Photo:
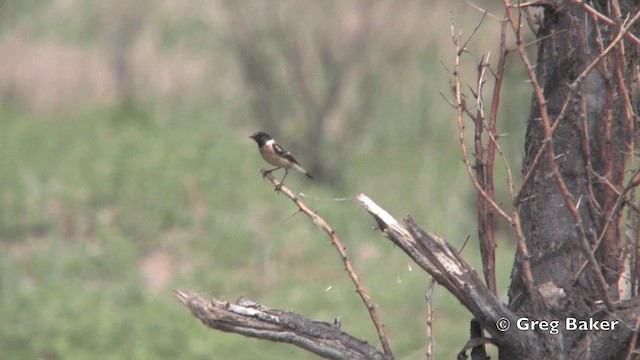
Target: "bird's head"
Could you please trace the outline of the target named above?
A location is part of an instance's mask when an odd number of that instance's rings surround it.
[[[271,140],[272,138],[270,135],[264,132],[260,131],[258,131],[249,137],[256,141],[256,142],[260,147],[264,145],[267,141]]]

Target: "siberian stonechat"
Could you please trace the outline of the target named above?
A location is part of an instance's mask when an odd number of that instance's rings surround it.
[[[281,182],[283,183],[287,175],[289,170],[293,168],[310,178],[312,177],[297,161],[291,154],[290,152],[275,142],[275,140],[268,134],[259,130],[249,137],[256,141],[262,158],[268,163],[277,167],[266,172],[270,173],[281,168],[285,168],[285,174]]]

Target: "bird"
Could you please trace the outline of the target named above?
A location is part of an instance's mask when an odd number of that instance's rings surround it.
[[[294,169],[312,179],[313,177],[298,162],[291,154],[290,152],[280,145],[268,134],[262,131],[258,131],[248,137],[252,139],[257,143],[261,155],[264,160],[271,165],[276,166],[276,168],[264,172],[264,174],[272,172],[281,168],[285,168],[285,174],[281,182],[282,185],[290,169]]]

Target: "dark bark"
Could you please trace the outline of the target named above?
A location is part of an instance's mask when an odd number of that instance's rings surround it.
[[[472,313],[480,325],[490,333],[494,342],[510,354],[527,354],[534,358],[540,358],[537,345],[538,334],[532,332],[516,331],[499,331],[495,323],[501,320],[515,325],[518,317],[498,300],[494,294],[483,284],[478,275],[451,245],[437,235],[426,233],[408,215],[404,220],[404,224],[400,223],[365,195],[360,193],[357,198],[368,212],[373,216],[380,232],[405,252],[410,258],[444,287],[464,306]],[[468,348],[477,347],[476,343]]]
[[[531,181],[525,184],[518,206],[529,255],[536,293],[528,294],[521,272],[521,255],[516,256],[509,293],[509,308],[519,314],[534,314],[539,319],[589,318],[601,308],[603,302],[619,300],[618,283],[623,265],[621,258],[621,217],[615,215],[607,226],[619,196],[610,188],[622,189],[629,141],[627,107],[630,100],[624,89],[630,89],[636,62],[636,51],[628,40],[624,55],[614,50],[583,78],[579,77],[614,39],[622,27],[618,24],[609,26],[595,20],[580,5],[565,1],[545,8],[543,21],[537,35],[539,39],[536,78],[544,94],[546,109],[542,107],[538,98],[534,95],[526,133],[523,173],[534,171]],[[548,338],[543,344],[547,355],[565,354],[570,358],[581,358],[594,351],[601,333],[566,331],[562,336]],[[546,157],[536,164],[533,160],[545,143],[552,145],[554,164]],[[601,243],[593,255],[598,267],[587,266],[589,254],[581,240],[587,240],[589,248],[594,248],[601,237]],[[612,19],[619,19],[604,2],[594,4],[596,10]],[[557,125],[550,142],[545,135],[543,110],[547,113],[550,126]],[[631,18],[639,9],[630,1],[622,1],[623,18],[631,12]],[[624,325],[615,338],[627,340],[632,332]],[[603,351],[600,358],[615,358],[615,352]],[[633,327],[634,321],[619,314],[606,316],[619,316]],[[570,209],[575,206],[579,220]],[[615,72],[623,68],[622,78]],[[567,191],[572,205],[567,203]],[[559,182],[566,184],[565,192]]]

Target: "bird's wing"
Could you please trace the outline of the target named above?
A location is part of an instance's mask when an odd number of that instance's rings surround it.
[[[278,144],[274,142],[273,147],[273,148],[276,154],[286,159],[295,164],[299,164],[296,159],[292,156],[290,152]]]

